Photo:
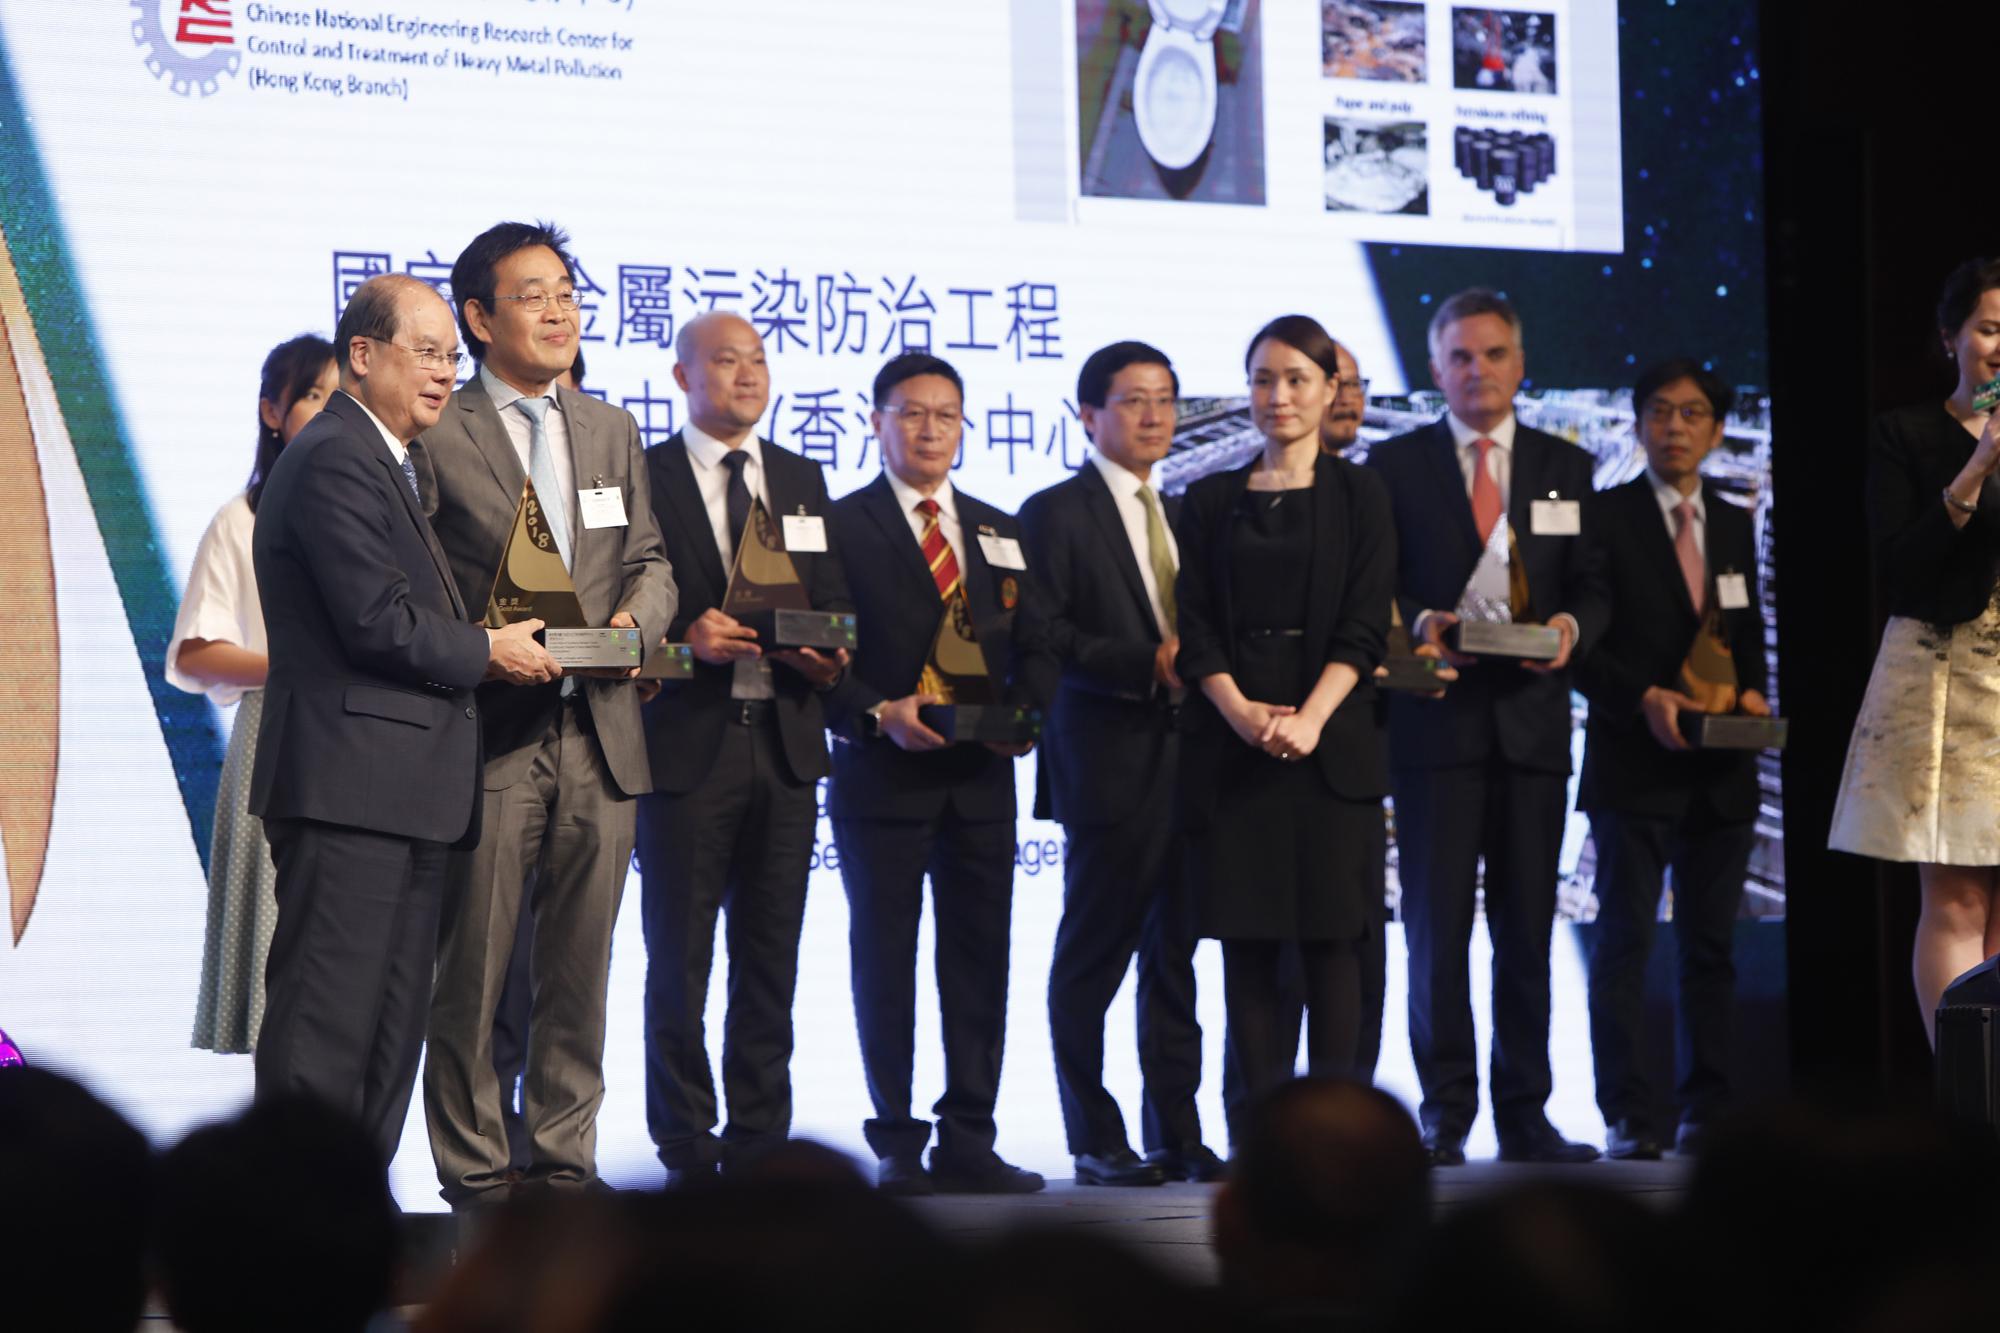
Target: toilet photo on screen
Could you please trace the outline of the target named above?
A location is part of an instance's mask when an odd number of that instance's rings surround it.
[[[1261,205],[1265,201],[1259,0],[1076,0],[1080,146],[1080,193],[1091,196]]]

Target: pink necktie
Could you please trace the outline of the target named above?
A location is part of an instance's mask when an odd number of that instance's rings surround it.
[[[1471,509],[1482,543],[1489,539],[1503,512],[1503,506],[1498,486],[1489,469],[1487,457],[1496,444],[1491,438],[1480,438],[1474,442],[1477,452],[1471,491]]]
[[[1706,578],[1703,558],[1696,541],[1693,525],[1694,509],[1691,501],[1685,499],[1672,511],[1675,522],[1675,551],[1694,610],[1699,617],[1704,611]]]

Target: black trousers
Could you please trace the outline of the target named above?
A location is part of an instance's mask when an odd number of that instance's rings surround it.
[[[401,1139],[418,1069],[428,1013],[445,881],[446,845],[309,820],[277,818],[264,821],[276,871],[277,918],[267,962],[265,1015],[254,1058],[257,1094],[304,1093],[353,1116],[373,1139],[384,1163],[392,1160]]]
[[[1257,1098],[1294,1076],[1299,1033],[1299,996],[1305,1009],[1308,1070],[1313,1074],[1355,1076],[1362,1045],[1365,936],[1362,940],[1326,941],[1223,940],[1222,947],[1228,1030],[1228,1055],[1238,1095],[1230,1115],[1232,1144],[1242,1142],[1243,1113]]]
[[[1497,759],[1486,764],[1396,771],[1394,797],[1405,930],[1409,954],[1409,1021],[1414,1059],[1422,1090],[1420,1117],[1426,1129],[1462,1138],[1477,1115],[1478,1079],[1468,957],[1475,918],[1482,860],[1486,923],[1493,950],[1491,1093],[1496,1128],[1501,1135],[1531,1131],[1543,1122],[1552,1082],[1548,1053],[1550,1014],[1549,958],[1567,781],[1565,774],[1524,771]]]
[[[1015,841],[1014,821],[969,821],[948,810],[926,820],[838,819],[832,823],[849,905],[851,972],[860,1046],[874,1114],[863,1130],[877,1157],[914,1158],[929,1139],[930,1124],[911,1116],[914,1050],[916,949],[926,875],[931,883],[946,1087],[932,1109],[937,1118],[939,1154],[977,1166],[992,1153],[997,1132],[993,1116],[1004,1049]]]
[[[1755,834],[1754,821],[1720,821],[1702,808],[1679,820],[1596,810],[1590,817],[1597,857],[1598,928],[1589,968],[1590,1024],[1598,1103],[1608,1124],[1627,1119],[1647,1128],[1652,1118],[1653,1096],[1644,1072],[1641,1036],[1644,978],[1666,870],[1672,868],[1674,933],[1678,957],[1676,996],[1676,1101],[1684,1123],[1714,1119],[1725,1102],[1735,979],[1732,940]]]
[[[1056,936],[1048,984],[1048,1004],[1053,1052],[1069,1150],[1074,1154],[1110,1154],[1130,1147],[1119,1106],[1103,1084],[1104,1018],[1136,953],[1136,1028],[1143,1085],[1142,1130],[1145,1149],[1185,1150],[1201,1145],[1201,1129],[1195,1102],[1201,1071],[1201,1030],[1197,1021],[1193,956],[1196,943],[1192,898],[1173,809],[1174,765],[1163,764],[1145,779],[1148,788],[1134,816],[1116,825],[1066,825],[1064,912]]]
[[[748,1160],[785,1141],[793,1115],[790,1067],[798,954],[817,811],[816,785],[793,780],[774,724],[729,724],[709,775],[691,792],[640,797],[637,846],[642,878],[642,916],[648,956],[645,995],[646,1104],[649,1130],[664,1165],[677,1170]],[[728,1122],[719,1140],[714,1134],[719,1109],[707,1052],[704,1021],[719,913],[725,913],[729,961],[722,1066]]]

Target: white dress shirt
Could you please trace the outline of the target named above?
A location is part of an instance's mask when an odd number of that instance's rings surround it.
[[[682,431],[697,485],[725,572],[733,569],[740,533],[730,533],[727,509],[729,473],[722,460],[733,451],[730,447],[690,422]],[[774,697],[770,663],[762,658],[736,661],[731,696],[740,699],[766,699]],[[773,510],[765,483],[760,440],[753,432],[738,449],[747,460],[743,469],[744,482],[752,497],[769,511]],[[769,651],[771,645],[759,645]]]
[[[216,514],[198,545],[165,657],[165,679],[177,688],[190,693],[205,693],[218,706],[234,705],[247,690],[236,684],[203,682],[181,670],[177,659],[182,646],[191,639],[230,643],[254,653],[268,655],[266,633],[252,560],[252,540],[255,520],[245,495],[238,493]]]
[[[1674,512],[1684,499],[1692,505],[1693,515],[1692,527],[1697,551],[1702,557],[1705,569],[1707,563],[1705,533],[1706,520],[1704,495],[1699,483],[1692,494],[1684,497],[1674,485],[1661,478],[1649,467],[1646,474],[1661,509],[1670,543],[1676,538],[1676,524]]]
[[[955,494],[948,477],[929,498],[937,502],[940,511],[938,517],[941,532],[952,549],[962,577],[966,567],[964,535],[955,506]],[[927,519],[915,507],[926,497],[891,472],[885,469],[885,475],[920,548]]]
[[[1158,486],[1151,480],[1142,480],[1126,468],[1093,450],[1090,457],[1110,491],[1137,564],[1147,598],[1163,641],[1173,636],[1166,617],[1164,603],[1151,560],[1146,506],[1139,496],[1142,490],[1152,488],[1158,503]],[[1162,510],[1162,523],[1174,567],[1178,569],[1180,561],[1177,542]]]
[[[537,496],[544,506],[561,501],[572,538],[572,551],[578,529],[577,487],[566,421],[553,385],[546,397],[551,407],[544,419],[553,468],[560,494],[556,497]],[[498,414],[525,474],[531,476],[532,421],[524,412],[512,409],[514,404],[527,396],[481,365],[479,378]]]
[[[397,438],[361,400],[350,395],[350,399],[356,403],[378,430],[399,467],[407,460],[408,452],[407,444]]]

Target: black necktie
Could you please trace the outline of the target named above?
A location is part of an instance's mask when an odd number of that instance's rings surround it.
[[[744,471],[749,457],[739,448],[725,455],[721,462],[729,473],[726,494],[726,514],[731,544],[723,553],[726,560],[733,560],[736,546],[741,542],[749,517],[751,505],[750,492],[744,478]]]

